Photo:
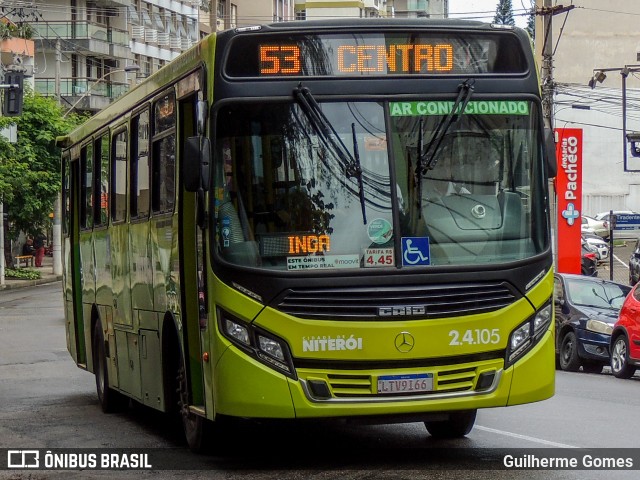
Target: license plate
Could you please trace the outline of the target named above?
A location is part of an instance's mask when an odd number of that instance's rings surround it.
[[[377,393],[382,394],[420,393],[433,391],[433,374],[407,374],[405,375],[390,375],[378,377],[377,384]]]

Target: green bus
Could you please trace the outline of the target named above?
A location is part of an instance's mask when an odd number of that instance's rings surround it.
[[[455,438],[470,433],[479,408],[508,406],[547,399],[554,394],[553,282],[548,180],[555,175],[553,139],[544,128],[538,76],[529,37],[522,29],[466,21],[393,19],[347,19],[283,23],[233,29],[209,36],[58,142],[63,148],[63,281],[68,349],[78,366],[95,374],[99,401],[106,412],[129,400],[181,417],[189,447],[200,450],[226,418],[346,420],[376,422],[422,421],[432,437]]]

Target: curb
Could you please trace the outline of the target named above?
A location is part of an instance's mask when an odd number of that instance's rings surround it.
[[[62,280],[62,275],[61,275],[31,280],[10,280],[11,283],[0,286],[0,291],[5,290],[12,290],[21,288],[30,287],[49,284],[58,282]]]

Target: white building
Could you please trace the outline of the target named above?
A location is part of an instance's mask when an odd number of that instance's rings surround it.
[[[448,11],[448,0],[362,0],[358,1],[348,0],[295,0],[296,17],[303,20],[305,19],[354,18],[376,17],[433,18],[446,18]]]
[[[45,2],[33,2],[31,16],[38,19],[30,24],[36,29],[35,78],[35,91],[48,95],[59,95],[62,103],[83,110],[97,111],[128,90],[137,80],[153,73],[191,46],[199,39],[198,18],[198,7],[201,0],[49,0]],[[129,74],[123,70],[130,65],[139,65],[139,71]]]
[[[638,26],[640,3],[623,0],[573,0],[575,8],[566,14],[557,15],[553,17],[554,80],[556,84],[555,107],[555,128],[583,128],[583,213],[590,214],[611,210],[640,210],[640,157],[631,156],[630,145],[623,141],[622,67],[633,65],[626,78],[627,115],[626,132],[640,131],[640,30]],[[587,85],[599,69],[616,69],[604,72],[606,76],[601,83],[596,80],[593,89]],[[624,148],[627,148],[627,169],[639,172],[624,172]]]

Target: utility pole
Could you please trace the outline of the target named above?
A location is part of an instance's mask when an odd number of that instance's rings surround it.
[[[3,200],[0,196],[0,288],[3,288],[5,285],[5,261],[4,238],[4,217]]]
[[[560,5],[552,5],[552,0],[536,0],[536,14],[540,20],[536,22],[536,42],[535,49],[536,57],[542,68],[540,77],[541,82],[543,109],[543,115],[545,119],[546,126],[550,128],[554,128],[553,111],[553,98],[554,90],[553,67],[553,46],[552,19],[554,15],[565,13],[575,8],[575,4],[566,6]]]
[[[61,275],[63,270],[62,265],[61,244],[62,240],[61,221],[61,206],[62,202],[60,193],[59,191],[54,203],[54,212],[52,226],[52,242],[53,268],[52,273],[56,275]],[[55,95],[57,100],[61,105],[61,43],[58,37],[55,46]]]
[[[213,33],[217,32],[217,24],[218,18],[217,14],[218,6],[218,1],[224,1],[222,0],[210,0],[210,16],[211,32]]]

